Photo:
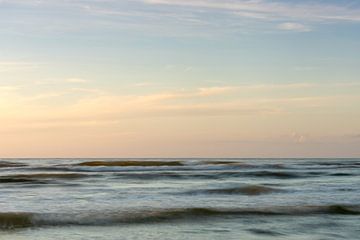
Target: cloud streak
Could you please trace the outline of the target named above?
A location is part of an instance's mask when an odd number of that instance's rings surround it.
[[[343,22],[360,22],[360,7],[353,1],[343,5],[321,1],[296,1],[245,0],[136,0],[130,1],[126,0],[120,1],[107,0],[101,1],[80,0],[68,1],[37,1],[33,0],[25,1],[20,0],[8,1],[0,1],[6,7],[12,6],[16,9],[29,8],[37,12],[37,17],[29,19],[21,19],[17,21],[6,19],[6,25],[2,26],[6,28],[10,25],[16,25],[21,34],[29,34],[30,31],[40,33],[59,32],[100,31],[139,31],[148,34],[175,36],[200,36],[207,37],[227,33],[261,31],[268,29],[286,31],[306,32],[316,29],[313,25]],[[46,20],[51,20],[51,26],[40,24],[47,21],[43,18],[41,13],[51,9],[56,9],[56,11],[63,12],[63,17],[59,18],[55,16]],[[70,11],[77,14],[71,15],[66,18]],[[76,19],[77,24],[73,24]]]
[[[39,64],[30,62],[16,61],[0,61],[0,73],[4,72],[27,71],[35,69],[39,67]]]
[[[29,96],[20,95],[16,86],[3,86],[2,92],[6,94],[0,100],[1,118],[12,122],[33,120],[38,121],[46,119],[53,121],[60,119],[65,119],[77,121],[87,119],[88,120],[115,121],[125,118],[135,118],[145,119],[151,117],[175,117],[228,116],[240,116],[266,114],[281,114],[299,109],[310,109],[322,106],[330,106],[336,102],[355,101],[353,96],[316,96],[304,94],[310,88],[320,89],[322,85],[300,84],[288,84],[268,85],[254,84],[252,85],[208,87],[187,90],[163,92],[140,95],[121,95],[107,92],[99,89],[83,88],[70,88],[59,91],[46,92]],[[304,95],[295,97],[290,95],[280,97],[273,93],[280,91],[288,91],[291,90],[302,90]],[[72,103],[60,104],[62,98],[66,98],[72,94],[76,96]],[[336,83],[333,87],[337,87]]]
[[[180,6],[192,8],[214,9],[231,12],[240,16],[259,19],[282,19],[287,18],[302,19],[308,21],[324,21],[328,20],[345,21],[360,21],[360,10],[355,8],[350,8],[349,5],[339,5],[324,3],[293,3],[290,1],[246,0],[238,0],[234,1],[228,0],[219,1],[215,0],[190,0],[186,1],[180,0],[144,0],[145,3],[150,4],[157,5]]]

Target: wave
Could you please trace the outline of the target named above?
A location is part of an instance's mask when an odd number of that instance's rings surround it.
[[[146,180],[150,180],[169,179],[181,179],[194,178],[195,176],[191,174],[181,174],[173,172],[154,172],[146,173],[143,172],[139,173],[119,173],[114,175],[115,178],[133,179]]]
[[[33,214],[31,213],[0,213],[0,229],[6,229],[21,228],[30,227],[34,226],[33,219]]]
[[[38,184],[46,184],[49,182],[45,181],[37,180],[38,179],[21,178],[5,177],[1,177],[0,179],[0,183],[21,183]]]
[[[203,161],[199,163],[208,164],[215,164],[213,165],[222,164],[226,164],[224,165],[231,164],[242,164],[241,162],[229,161]]]
[[[29,184],[41,184],[58,183],[54,180],[62,179],[60,180],[70,179],[68,180],[73,180],[81,178],[88,177],[89,175],[74,173],[68,173],[70,174],[64,173],[39,173],[37,174],[21,174],[13,175],[1,176],[0,179],[0,183],[8,183]]]
[[[178,168],[158,168],[140,169],[134,165],[134,168],[126,168],[122,169],[117,166],[104,166],[103,168],[83,167],[76,166],[70,167],[62,167],[58,166],[54,167],[39,167],[28,169],[29,170],[37,171],[58,172],[60,171],[68,173],[43,173],[12,175],[7,176],[7,178],[12,177],[17,178],[36,179],[48,179],[52,178],[57,179],[77,179],[92,176],[96,176],[95,173],[112,173],[113,178],[149,180],[168,179],[214,179],[237,178],[247,177],[262,178],[269,178],[288,179],[312,177],[316,177],[322,175],[330,175],[326,172],[306,172],[284,171],[270,171],[266,170],[254,171],[229,170],[214,168],[190,168],[186,167]]]
[[[339,173],[332,173],[328,175],[330,176],[355,176],[357,175],[350,173],[346,173],[343,172]]]
[[[311,162],[297,163],[297,165],[304,167],[307,169],[355,169],[360,168],[360,162],[358,161],[347,161],[343,160],[345,161],[329,162]]]
[[[245,176],[256,177],[263,177],[280,178],[285,179],[298,178],[305,177],[305,175],[303,173],[295,172],[275,171],[255,171],[251,172],[247,172],[243,173]]]
[[[83,162],[75,165],[80,166],[89,166],[93,167],[102,166],[114,166],[119,167],[138,166],[144,167],[169,166],[181,166],[185,165],[182,162],[178,161],[92,161],[88,162]]]
[[[283,234],[272,230],[262,229],[250,228],[252,229],[248,229],[247,231],[257,235],[274,236],[274,237],[277,236],[281,236],[285,234]]]
[[[86,174],[74,173],[38,173],[36,174],[25,174],[9,175],[5,177],[8,179],[15,179],[13,180],[20,179],[26,179],[30,180],[35,179],[75,179],[82,178],[90,176]],[[0,180],[1,182],[1,177]]]
[[[27,166],[27,165],[23,163],[13,162],[4,161],[0,161],[0,168],[4,168],[17,167],[23,167]]]
[[[329,166],[360,166],[360,162],[358,161],[347,161],[343,160],[345,161],[341,161],[331,162],[333,161],[325,162],[314,162],[302,163],[302,165],[312,165]]]
[[[129,169],[114,169],[110,168],[100,169],[92,169],[64,168],[59,169],[59,168],[50,169],[36,168],[35,171],[47,171],[52,172],[56,171],[73,172],[78,172],[76,173],[50,173],[28,174],[12,175],[6,176],[7,179],[14,178],[14,182],[17,179],[29,179],[27,180],[36,179],[78,179],[96,176],[102,176],[95,173],[111,173],[110,177],[124,179],[154,180],[169,179],[185,180],[194,179],[220,179],[245,177],[268,178],[288,179],[310,177],[321,175],[327,175],[326,173],[310,172],[307,173],[295,172],[259,171],[231,171],[200,169],[183,169],[179,170],[175,169],[153,169],[149,170]],[[90,172],[93,174],[86,174]],[[1,176],[0,181],[1,183]]]
[[[270,171],[264,170],[262,171],[227,171],[216,173],[216,175],[218,178],[239,177],[261,177],[274,178],[287,179],[298,178],[307,177],[307,173],[298,172],[282,171]]]
[[[282,190],[274,188],[264,186],[260,185],[250,185],[248,186],[236,187],[230,188],[210,189],[198,190],[194,190],[186,192],[186,194],[240,194],[252,196],[266,194],[268,194],[282,191]]]
[[[185,170],[187,171],[167,171],[169,172],[162,171],[140,172],[123,172],[114,174],[114,178],[133,179],[148,180],[171,179],[185,180],[194,179],[207,179],[205,180],[214,179],[219,179],[229,177],[224,174],[216,172],[203,170],[201,171],[191,171]]]
[[[287,179],[307,177],[317,175],[312,173],[307,174],[292,172],[280,172],[258,171],[253,172],[241,171],[211,171],[205,170],[193,169],[193,170],[182,172],[178,171],[168,172],[143,172],[135,173],[123,172],[115,174],[116,178],[135,179],[157,180],[160,179],[219,179],[245,177],[263,177],[274,178]]]
[[[162,209],[127,212],[89,213],[66,214],[40,213],[0,213],[0,229],[8,229],[34,227],[57,226],[86,225],[84,226],[98,226],[124,224],[153,224],[171,221],[194,221],[198,220],[224,216],[242,217],[263,216],[303,216],[323,214],[334,215],[360,215],[360,206],[334,205],[327,205],[325,206],[298,206],[257,208],[239,209],[194,208]]]
[[[199,164],[212,165],[233,165],[246,167],[253,166],[242,162],[236,161],[202,161],[200,162],[199,163]]]

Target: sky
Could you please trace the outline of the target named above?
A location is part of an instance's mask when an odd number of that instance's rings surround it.
[[[353,0],[139,0],[0,0],[0,157],[197,157],[360,157],[360,1]]]

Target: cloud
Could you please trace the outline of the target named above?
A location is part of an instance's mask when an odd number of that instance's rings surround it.
[[[5,92],[9,92],[16,91],[22,88],[20,87],[22,86],[0,86],[0,93]]]
[[[7,119],[8,125],[4,124],[2,129],[17,122],[25,124],[29,122],[50,121],[63,122],[65,126],[70,123],[87,121],[114,122],[130,118],[139,121],[153,117],[162,118],[176,117],[181,118],[218,116],[229,117],[257,116],[261,118],[262,114],[268,116],[290,114],[313,111],[314,108],[324,110],[331,109],[338,104],[342,105],[350,102],[359,101],[359,97],[350,96],[330,95],[319,96],[308,94],[307,88],[313,87],[321,90],[322,85],[302,84],[257,84],[249,85],[204,87],[195,89],[179,90],[139,95],[121,95],[99,89],[85,88],[69,88],[51,92],[46,91],[32,95],[28,93],[24,94],[20,91],[14,91],[17,87],[3,86],[6,91],[0,99],[0,114],[3,121]],[[278,95],[276,91],[285,89],[303,90],[296,95]],[[291,137],[295,142],[302,143],[306,141],[306,135],[295,133]],[[216,95],[216,99],[211,98]]]
[[[102,95],[100,94],[105,94],[105,92],[103,90],[95,88],[72,88],[69,90],[73,92],[77,92],[88,93],[97,94]]]
[[[233,87],[227,86],[229,87],[215,87],[199,88],[197,93],[196,94],[196,95],[203,96],[208,96],[224,94],[228,92],[233,91],[239,88],[237,87]]]
[[[308,32],[312,29],[302,24],[293,22],[287,22],[285,23],[280,24],[276,27],[281,30],[291,31],[300,32]]]
[[[239,89],[245,89],[243,88],[255,90],[257,89],[260,90],[265,90],[284,89],[302,89],[306,88],[315,87],[319,85],[312,83],[282,83],[280,84],[250,84],[238,86]]]
[[[187,105],[181,105],[159,106],[152,109],[151,113],[148,114],[148,116],[166,117],[185,117],[183,116],[192,117],[199,117],[222,116],[245,116],[261,114],[269,114],[278,113],[277,109],[256,106],[237,104],[226,103],[224,104],[209,104]]]
[[[66,81],[64,82],[73,83],[84,83],[89,82],[87,80],[80,78],[69,78],[64,80]]]
[[[260,19],[285,19],[283,18],[303,19],[309,21],[323,21],[327,20],[340,21],[360,21],[360,9],[356,8],[350,8],[350,5],[344,5],[325,3],[293,3],[290,1],[286,2],[277,1],[277,2],[266,0],[224,0],[220,1],[216,0],[190,0],[186,1],[180,0],[144,0],[145,3],[150,4],[159,5],[180,6],[192,8],[214,9],[233,13],[239,16]]]
[[[59,85],[68,86],[68,84],[84,84],[90,82],[86,79],[80,78],[64,78],[66,79],[60,78],[57,78],[53,79],[45,79],[37,80],[33,81],[33,84],[38,85]]]
[[[307,137],[296,132],[293,132],[291,136],[293,140],[294,141],[299,144],[305,143],[307,139]]]
[[[12,125],[16,122],[20,122],[25,123],[31,121],[35,122],[47,120],[56,121],[61,118],[65,125],[71,122],[84,121],[84,118],[102,121],[115,121],[126,118],[168,117],[215,116],[248,115],[263,113],[272,113],[278,110],[272,106],[267,106],[250,101],[246,101],[222,100],[215,103],[206,101],[209,97],[225,95],[232,91],[236,91],[236,87],[208,87],[191,90],[186,90],[140,95],[117,95],[97,89],[85,88],[73,88],[56,91],[38,93],[34,95],[23,95],[18,92],[13,92],[0,100],[1,117]],[[11,88],[5,88],[7,91]]]
[[[254,84],[239,86],[215,86],[163,92],[156,92],[152,94],[122,95],[115,92],[105,92],[101,95],[83,93],[81,89],[74,90],[70,98],[56,95],[56,92],[46,94],[46,89],[42,96],[37,95],[36,99],[30,99],[29,92],[13,91],[0,98],[0,132],[4,137],[1,143],[3,153],[22,154],[28,156],[27,150],[38,146],[38,153],[43,153],[44,148],[54,156],[54,151],[60,148],[59,153],[66,155],[72,149],[78,154],[88,155],[90,150],[102,149],[103,154],[108,154],[109,148],[117,150],[122,149],[133,153],[144,152],[143,148],[147,147],[158,154],[163,154],[164,144],[170,149],[179,149],[179,141],[183,141],[185,146],[192,146],[195,154],[210,149],[216,151],[220,147],[226,154],[230,146],[234,150],[253,148],[254,155],[266,148],[272,148],[273,152],[280,156],[293,149],[300,149],[310,146],[317,150],[323,148],[313,144],[317,135],[327,134],[333,132],[333,126],[341,126],[345,119],[351,119],[356,110],[347,115],[342,114],[339,106],[345,106],[359,102],[360,97],[356,100],[343,100],[334,96],[331,100],[316,95],[322,89],[319,85],[315,94],[317,100],[308,96],[307,85],[277,84]],[[288,96],[270,94],[287,88],[304,89],[296,95]],[[334,130],[341,133],[357,128],[356,117],[353,123],[349,121],[344,126]],[[217,144],[207,145],[203,143],[211,139],[228,139],[238,141],[235,143]],[[320,102],[324,107],[319,111],[310,111],[308,106]],[[247,145],[239,141],[253,141],[253,145]],[[307,143],[309,138],[303,132],[311,134],[311,144]],[[300,131],[293,134],[288,129],[296,129]],[[153,144],[162,146],[154,150]],[[351,141],[357,144],[357,139]],[[266,142],[260,143],[264,138]],[[320,131],[316,126],[321,126]]]
[[[129,0],[123,1],[105,0],[101,1],[91,0],[58,1],[52,0],[47,1],[23,0],[5,1],[1,2],[17,9],[25,8],[39,13],[46,12],[50,9],[54,9],[61,14],[52,17],[51,28],[46,23],[48,19],[45,19],[46,14],[37,14],[36,21],[23,14],[19,21],[8,20],[5,26],[18,34],[26,35],[36,33],[62,32],[81,33],[85,31],[139,31],[143,33],[154,35],[164,35],[174,37],[205,37],[222,36],[226,33],[249,33],[253,31],[263,31],[267,28],[303,32],[312,30],[315,24],[343,22],[360,22],[360,9],[357,4],[351,1],[347,4],[340,4],[335,2],[317,1],[229,0]],[[73,18],[65,18],[70,12],[76,12],[78,23],[74,24]]]
[[[40,66],[38,65],[40,64],[31,62],[15,61],[0,61],[0,72],[10,72],[25,71],[32,70],[38,67]]]
[[[58,91],[56,92],[50,92],[42,93],[28,97],[25,99],[24,99],[28,104],[31,101],[40,101],[44,100],[49,101],[52,99],[66,96],[69,93],[66,91]]]
[[[140,83],[136,83],[131,86],[138,87],[145,87],[152,86],[155,84],[151,82],[138,82]]]

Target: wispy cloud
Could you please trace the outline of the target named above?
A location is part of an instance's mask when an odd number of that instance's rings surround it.
[[[0,72],[8,72],[19,71],[23,71],[32,70],[39,67],[39,65],[38,63],[19,61],[0,61]]]
[[[66,81],[64,82],[73,83],[84,83],[89,82],[85,79],[81,78],[69,78],[64,80]]]
[[[289,31],[302,32],[307,32],[311,31],[311,28],[303,24],[292,22],[287,22],[278,25],[278,29],[283,30]]]
[[[151,82],[138,82],[140,83],[136,83],[131,86],[138,87],[145,87],[152,86],[155,84]]]
[[[150,4],[163,5],[182,6],[195,8],[214,9],[227,11],[246,17],[261,19],[281,19],[286,18],[301,19],[309,21],[327,20],[352,21],[360,21],[360,8],[351,8],[351,4],[344,5],[329,3],[297,3],[289,1],[283,1],[255,0],[225,0],[221,1],[213,0],[190,0],[186,1],[178,0],[144,0],[144,2]]]
[[[71,88],[70,91],[77,92],[88,93],[102,95],[100,94],[105,94],[105,91],[95,88]]]
[[[333,1],[329,2],[323,1],[290,1],[280,0],[276,1],[266,0],[150,0],[116,1],[111,0],[95,1],[89,0],[57,1],[15,0],[13,1],[0,1],[3,4],[28,7],[39,12],[53,8],[63,12],[64,17],[71,10],[77,12],[77,25],[63,17],[58,19],[56,15],[51,19],[52,23],[51,28],[47,25],[40,23],[45,21],[41,15],[28,21],[24,18],[19,26],[20,21],[9,22],[20,27],[29,26],[24,31],[39,31],[47,32],[52,31],[67,31],[76,32],[81,30],[92,31],[96,30],[127,31],[140,31],[149,34],[165,34],[173,36],[210,36],[224,32],[248,32],[253,30],[266,28],[304,32],[316,29],[314,25],[323,23],[346,22],[360,22],[360,8],[356,1],[349,0],[347,4],[340,4]],[[263,23],[258,25],[255,23]]]
[[[200,96],[210,96],[215,95],[224,94],[226,93],[234,90],[238,88],[236,87],[224,86],[226,87],[215,87],[199,88],[197,94]]]
[[[17,86],[6,86],[0,87],[0,93],[5,92],[4,98],[0,99],[0,107],[3,119],[16,117],[20,121],[33,118],[46,119],[50,117],[75,119],[80,118],[103,118],[107,121],[118,120],[122,118],[136,117],[165,117],[180,116],[184,117],[197,116],[235,116],[282,113],[289,111],[293,112],[299,109],[310,109],[326,106],[330,107],[339,102],[343,104],[350,101],[359,101],[359,97],[351,96],[332,95],[316,96],[307,94],[309,88],[319,89],[324,87],[318,84],[300,83],[296,84],[261,84],[230,86],[205,87],[194,89],[180,90],[138,95],[121,95],[94,88],[67,88],[57,91],[43,92],[32,95],[19,93]],[[279,96],[275,93],[285,91],[296,90],[299,96],[285,95]],[[61,99],[68,99],[63,105]],[[338,87],[335,83],[331,88]],[[14,109],[10,112],[6,110]]]
[[[16,91],[22,88],[20,87],[22,86],[0,86],[0,93],[7,92],[11,92]]]
[[[109,148],[118,149],[119,144],[133,146],[135,153],[142,144],[157,143],[161,146],[159,153],[165,144],[174,141],[174,148],[178,147],[178,139],[183,139],[187,146],[192,145],[196,148],[206,145],[188,144],[191,142],[199,142],[229,140],[234,142],[207,146],[206,149],[222,146],[226,148],[232,145],[234,150],[241,148],[248,149],[243,141],[253,141],[252,149],[256,153],[272,144],[274,152],[281,152],[291,148],[303,148],[310,145],[318,139],[328,141],[327,134],[342,135],[353,132],[358,134],[358,123],[355,118],[343,118],[341,107],[360,102],[360,97],[350,100],[348,95],[344,97],[334,96],[333,91],[324,96],[317,96],[318,92],[324,87],[316,84],[253,84],[237,86],[208,86],[161,92],[122,95],[118,93],[105,91],[100,95],[90,89],[73,89],[71,84],[64,84],[69,88],[65,91],[51,92],[46,87],[43,93],[29,96],[29,92],[10,91],[0,97],[0,133],[6,135],[1,143],[4,149],[11,149],[16,144],[18,152],[35,141],[41,151],[46,146],[52,146],[55,150],[60,145],[78,149],[83,146],[85,156],[89,150],[104,144],[105,153]],[[280,96],[276,94],[281,90],[301,90],[295,95]],[[333,126],[340,125],[346,121],[346,126],[333,130]],[[310,87],[316,88],[315,94],[307,93]],[[313,104],[321,104],[322,108],[312,109]],[[349,141],[358,144],[358,138],[352,140],[348,137]],[[67,95],[71,96],[65,102],[63,97]],[[346,116],[356,116],[357,111]],[[24,144],[26,138],[29,144]],[[338,88],[334,83],[333,89]]]
[[[301,144],[305,142],[306,142],[307,138],[307,137],[303,135],[296,132],[293,132],[291,135],[291,136],[293,140],[294,141],[299,144]]]

